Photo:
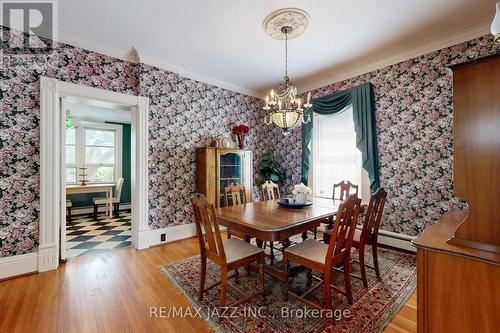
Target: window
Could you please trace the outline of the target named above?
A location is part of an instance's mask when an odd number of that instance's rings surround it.
[[[362,187],[367,185],[362,174],[361,157],[361,153],[356,147],[356,135],[354,129],[352,107],[339,114],[333,115],[322,115],[314,114],[313,138],[312,153],[312,180],[314,196],[318,197],[331,198],[333,191],[333,184],[338,183],[343,180],[348,180],[355,184],[360,185],[360,190],[359,197],[364,192]]]
[[[76,151],[76,128],[71,128],[66,130],[66,152],[65,156],[66,162],[66,183],[77,183],[77,174]]]
[[[107,183],[114,182],[121,177],[121,146],[122,128],[120,125],[108,124],[79,124],[74,128],[66,130],[66,183],[76,183],[81,179],[78,175],[81,171],[77,168],[86,167],[87,177],[88,182],[93,183]]]

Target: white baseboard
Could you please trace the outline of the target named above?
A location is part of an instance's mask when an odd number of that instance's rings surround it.
[[[78,215],[89,214],[93,214],[93,207],[75,207],[77,208],[72,208],[71,213],[72,211],[72,215]],[[120,204],[120,210],[127,209],[131,209],[131,204]],[[107,212],[106,211],[106,207],[104,206],[99,206],[98,208],[98,212],[101,213]]]
[[[169,227],[149,230],[148,234],[149,242],[149,247],[162,244],[189,238],[196,236],[196,230],[195,223],[187,224]],[[165,241],[161,241],[161,234],[165,234]],[[220,231],[228,230],[224,227],[220,225]]]
[[[196,230],[194,222],[189,224],[181,225],[163,228],[150,230],[148,235],[149,241],[149,247],[157,245],[175,241],[183,239],[190,238],[196,235]],[[161,234],[165,234],[165,240],[161,241]]]
[[[147,235],[147,247],[163,244],[175,241],[193,237],[196,235],[195,223],[188,224],[163,228],[158,229],[148,230]],[[411,241],[417,237],[380,230],[378,241],[381,244],[404,250],[414,252],[416,252],[416,248],[411,245]],[[166,234],[165,241],[161,241],[161,234]],[[226,227],[220,227],[221,231],[225,231]]]
[[[38,253],[28,253],[30,254],[17,255],[8,257],[0,258],[0,279],[6,278],[38,271]]]
[[[41,272],[57,268],[57,246],[55,245],[40,249],[40,253],[34,253],[2,258],[0,258],[0,279],[28,273],[40,271]],[[162,244],[193,237],[196,235],[195,223],[181,225],[157,229],[150,229],[139,231],[139,250]],[[389,232],[381,230],[378,239],[379,243],[385,245],[413,252],[417,251],[411,244],[411,240],[417,238],[411,236]],[[161,234],[165,234],[165,241],[161,241]],[[221,231],[225,231],[227,228],[221,227]]]
[[[57,268],[59,264],[59,244],[55,243],[49,244],[39,246],[38,257],[38,271],[43,272],[53,270]]]

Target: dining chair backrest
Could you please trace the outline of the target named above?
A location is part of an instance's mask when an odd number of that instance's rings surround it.
[[[363,244],[368,243],[376,242],[378,237],[378,233],[385,204],[387,193],[384,188],[380,188],[372,194],[365,216],[361,235],[360,240]]]
[[[275,200],[280,198],[280,194],[278,185],[275,183],[269,180],[268,180],[263,184],[261,186],[261,200],[265,201],[268,200]]]
[[[121,194],[124,182],[124,178],[119,178],[116,184],[114,192],[114,197],[118,203],[119,201],[120,203]]]
[[[225,261],[226,257],[215,211],[213,204],[209,203],[204,194],[196,193],[192,199],[192,203],[197,235],[199,243],[201,255],[205,256],[213,260],[220,260]]]
[[[245,187],[235,183],[231,183],[226,187],[224,189],[224,199],[225,207],[229,206],[229,197],[231,197],[231,205],[238,205],[243,204],[247,202],[246,196]]]
[[[353,190],[355,195],[357,196],[358,194],[358,190],[359,186],[353,184],[349,181],[345,181],[345,180],[333,185],[333,190],[332,199],[338,199],[343,201],[344,200],[351,194],[351,189]],[[336,193],[339,192],[339,196],[337,198]],[[339,191],[336,190],[339,189]]]
[[[337,258],[349,255],[359,214],[361,204],[361,200],[355,194],[348,196],[347,200],[341,203],[337,212],[331,237],[325,260],[325,269],[331,269],[333,262],[337,262]]]

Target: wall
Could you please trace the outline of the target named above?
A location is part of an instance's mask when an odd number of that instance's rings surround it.
[[[377,139],[379,152],[381,185],[387,189],[388,197],[381,229],[411,235],[417,235],[434,222],[453,205],[462,205],[461,201],[453,196],[452,171],[452,73],[446,66],[500,52],[500,43],[494,43],[490,35],[440,50],[409,60],[311,91],[314,98],[326,95],[338,90],[345,90],[366,82],[373,82],[376,104]],[[292,138],[277,143],[278,147],[287,147],[286,165],[295,180],[301,179],[297,160],[300,161],[301,146],[300,131],[296,130]]]
[[[61,43],[40,65],[23,62],[0,68],[0,174],[0,257],[36,252],[38,244],[39,209],[39,124],[40,120],[39,103],[39,79],[41,75],[65,81],[135,95],[140,93],[152,98],[149,119],[149,169],[150,185],[149,194],[150,214],[149,223],[152,228],[156,228],[193,222],[189,207],[189,197],[194,191],[194,148],[205,144],[209,139],[227,133],[231,125],[237,123],[246,123],[252,128],[247,140],[248,148],[255,150],[256,163],[266,144],[257,135],[266,128],[262,121],[262,113],[258,99],[184,78],[164,70],[141,64],[134,64]],[[4,58],[4,64],[10,63],[9,59]]]
[[[192,223],[192,216],[190,198],[194,192],[195,166],[195,148],[206,144],[213,138],[226,134],[233,125],[244,123],[252,129],[246,137],[246,147],[254,152],[254,170],[256,170],[260,155],[266,150],[267,139],[262,137],[262,133],[272,132],[276,135],[276,130],[270,131],[264,123],[261,102],[257,99],[203,83],[180,77],[175,74],[141,63],[140,78],[140,94],[150,98],[149,137],[150,146],[149,173],[149,223],[152,228]]]
[[[60,43],[49,60],[41,66],[22,63],[4,68],[0,66],[0,213],[0,257],[35,252],[38,244],[39,195],[39,79],[41,75],[73,83],[91,86],[134,95],[139,93],[151,99],[149,119],[149,205],[149,223],[152,228],[192,223],[188,198],[194,191],[194,147],[203,145],[211,138],[227,133],[232,124],[245,123],[252,128],[246,140],[247,145],[255,154],[254,169],[257,170],[259,156],[268,149],[280,152],[289,175],[288,186],[300,182],[300,132],[297,128],[287,138],[277,129],[271,129],[264,124],[262,106],[258,99],[181,77],[176,74],[143,64],[134,64]],[[317,97],[369,81],[374,83],[377,105],[377,125],[381,167],[381,183],[390,193],[382,229],[413,235],[417,234],[457,201],[452,194],[451,75],[445,65],[500,52],[500,44],[493,44],[490,37],[484,37],[315,90],[313,94]]]

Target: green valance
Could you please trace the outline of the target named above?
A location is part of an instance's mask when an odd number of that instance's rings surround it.
[[[378,154],[376,137],[375,108],[373,89],[372,83],[366,83],[348,90],[340,91],[313,100],[312,112],[324,115],[330,115],[337,114],[344,111],[352,105],[354,122],[356,135],[356,145],[362,154],[362,166],[368,172],[370,184],[370,188],[374,191],[379,188],[379,171]],[[302,125],[302,182],[306,185],[310,167],[312,132],[313,121]]]

